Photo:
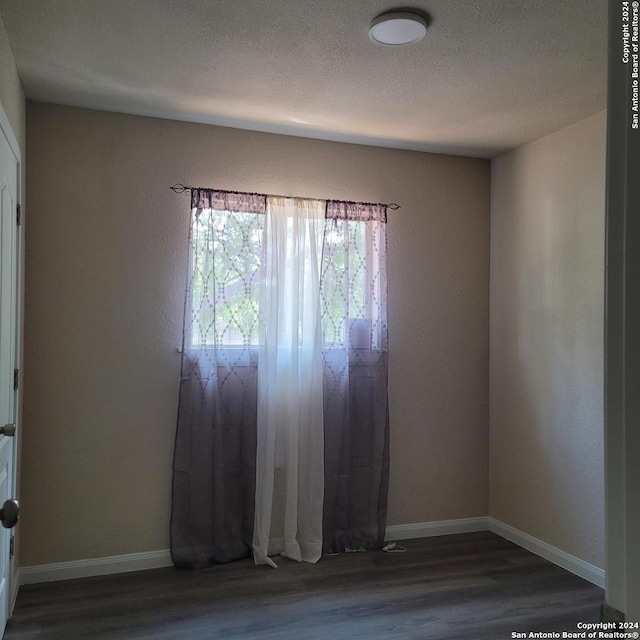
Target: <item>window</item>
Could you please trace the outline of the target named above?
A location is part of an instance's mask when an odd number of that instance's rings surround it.
[[[347,343],[350,348],[365,349],[380,347],[379,340],[382,319],[380,313],[380,244],[381,238],[375,228],[376,222],[339,220],[326,220],[327,228],[324,239],[322,276],[322,291],[323,305],[322,320],[325,348],[343,348]]]
[[[262,258],[262,241],[265,215],[252,213],[221,211],[205,208],[198,217],[193,216],[191,239],[191,297],[192,317],[191,346],[249,346],[258,344],[258,309],[260,289],[259,277]]]
[[[190,267],[191,271],[190,301],[192,318],[190,341],[192,347],[215,347],[245,348],[259,345],[259,320],[260,284],[265,216],[260,213],[205,209],[192,218]],[[320,267],[321,283],[321,312],[324,349],[380,349],[382,336],[387,334],[383,314],[381,260],[385,247],[383,225],[376,221],[333,219],[324,220],[323,248]]]

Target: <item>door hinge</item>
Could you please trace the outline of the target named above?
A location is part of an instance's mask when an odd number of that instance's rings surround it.
[[[11,535],[10,540],[10,558],[13,558],[14,556],[15,536],[13,535]]]
[[[18,390],[19,386],[19,369],[14,369],[14,378],[13,382],[14,390]]]
[[[17,226],[20,226],[21,224],[21,206],[18,202],[17,207]]]

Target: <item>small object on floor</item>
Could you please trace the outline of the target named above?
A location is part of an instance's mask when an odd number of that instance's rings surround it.
[[[406,552],[407,550],[406,548],[393,542],[386,544],[382,549],[382,551],[387,552],[392,552],[396,553],[401,552]]]
[[[345,553],[362,553],[366,552],[366,549],[362,546],[358,547],[345,547]]]

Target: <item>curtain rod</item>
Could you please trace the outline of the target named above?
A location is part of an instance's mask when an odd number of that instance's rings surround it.
[[[206,188],[201,188],[204,189],[214,191],[219,191],[241,195],[266,196],[289,198],[297,198],[297,196],[286,196],[275,194],[263,194],[251,192],[246,192],[222,190]],[[374,203],[338,200],[332,200],[339,202],[344,202],[348,204],[375,205],[380,206],[384,206],[391,210],[397,210],[402,207],[396,203]],[[186,191],[191,191],[195,189],[200,189],[201,187],[186,186],[180,183],[178,183],[170,187],[175,193],[180,194]]]

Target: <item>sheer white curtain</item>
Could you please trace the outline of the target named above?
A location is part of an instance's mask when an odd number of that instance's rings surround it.
[[[255,512],[253,542],[255,563],[276,566],[270,556],[279,554],[298,561],[317,562],[322,552],[323,498],[324,490],[323,377],[320,277],[326,201],[268,197],[264,230],[263,265],[260,293],[260,348],[258,360],[258,398]]]

